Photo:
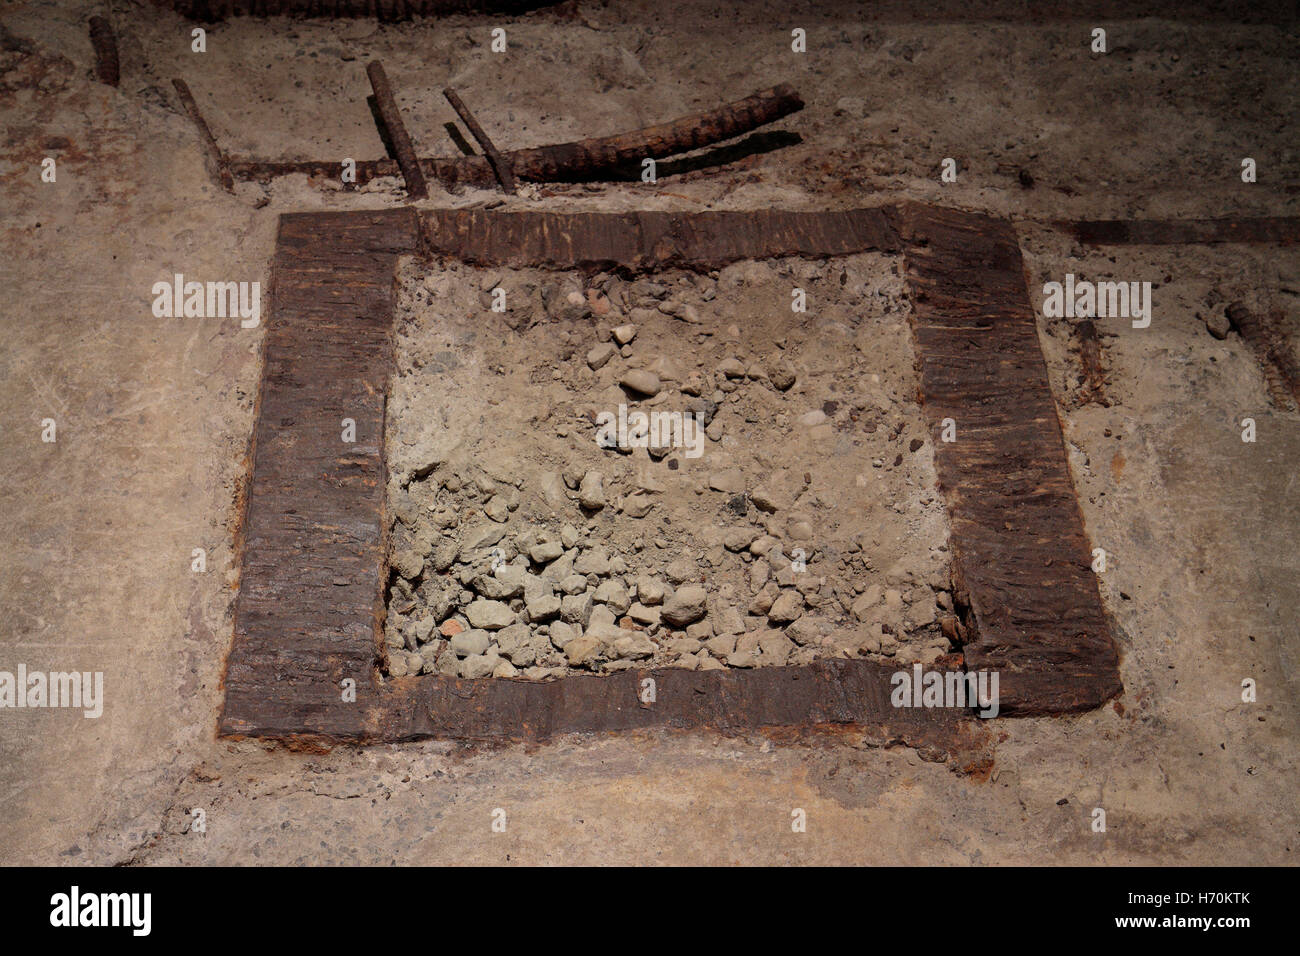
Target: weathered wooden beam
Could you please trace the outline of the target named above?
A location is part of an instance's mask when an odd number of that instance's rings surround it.
[[[781,84],[715,109],[691,114],[666,123],[615,136],[590,139],[562,145],[520,150],[508,155],[515,174],[521,178],[539,181],[560,181],[586,178],[598,173],[639,165],[646,158],[662,158],[698,149],[742,135],[803,108],[803,101],[790,85]]]
[[[119,86],[120,76],[120,67],[118,51],[115,35],[108,20],[101,16],[92,16],[89,21],[90,38],[96,55],[96,72],[100,82],[115,87]]]
[[[367,73],[374,92],[376,107],[385,126],[405,182],[408,196],[413,199],[427,198],[428,189],[412,143],[404,124],[382,64],[376,59],[367,65]]]
[[[187,113],[197,128],[211,173],[218,185],[230,193],[234,192],[233,179],[226,158],[219,148],[192,95],[187,84],[182,79],[174,78],[172,82]]]
[[[683,213],[658,211],[627,213],[500,212],[480,209],[437,209],[421,211],[420,217],[425,251],[484,266],[617,269],[640,272],[676,267],[705,270],[744,260],[791,256],[825,257],[872,251],[901,252],[902,244],[892,222],[889,207],[833,211],[800,211],[772,210]]]
[[[792,87],[782,84],[710,111],[685,116],[671,122],[613,136],[506,152],[501,157],[516,179],[538,182],[569,182],[592,181],[632,169],[644,158],[663,158],[736,138],[802,109],[804,104]],[[343,169],[342,162],[326,161],[268,162],[237,158],[230,163],[234,174],[241,180],[265,182],[279,176],[298,174],[339,179]],[[422,158],[418,161],[423,174],[447,184],[490,185],[496,178],[487,157],[478,156]],[[356,162],[356,180],[359,185],[377,177],[396,175],[401,167],[392,160]]]
[[[382,22],[393,22],[409,20],[415,17],[478,14],[515,14],[553,5],[560,0],[153,0],[159,6],[169,8],[190,19],[209,22],[244,16],[266,17],[279,16],[310,18],[373,18]]]
[[[1017,235],[1008,221],[968,212],[908,203],[899,213],[899,229],[906,244],[904,259],[913,308],[912,325],[920,364],[923,407],[937,437],[951,426],[953,439],[935,441],[935,464],[952,528],[954,590],[960,606],[968,608],[968,635],[962,649],[968,671],[997,671],[1002,714],[1041,715],[1094,709],[1121,690],[1117,651],[1091,566],[1091,552],[1068,467],[1063,436],[1029,298]]]
[[[479,144],[505,192],[510,195],[516,192],[514,178],[508,163],[501,155],[494,144],[469,110],[455,90],[451,88],[444,88],[443,94]]]
[[[242,532],[240,589],[235,607],[234,638],[224,682],[226,696],[220,727],[223,734],[362,736],[369,689],[373,688],[384,612],[387,538],[384,438],[386,393],[393,366],[394,273],[398,256],[417,249],[418,228],[410,208],[383,211],[281,216],[272,268],[271,303]],[[355,680],[360,703],[348,704],[339,691],[341,680]],[[355,441],[342,440],[343,419],[351,420]]]
[[[1245,243],[1272,243],[1289,244],[1300,241],[1300,217],[1262,217],[1243,219],[1131,220],[1110,220],[1065,222],[1060,224],[1081,242],[1092,245],[1134,244]]]

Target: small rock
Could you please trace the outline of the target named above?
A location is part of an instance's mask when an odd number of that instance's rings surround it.
[[[565,552],[562,544],[558,541],[551,540],[537,543],[529,550],[529,555],[534,562],[540,564],[546,564],[560,557]]]
[[[444,541],[433,549],[430,560],[435,570],[441,573],[447,571],[455,561],[459,547],[454,541]]]
[[[707,593],[703,587],[693,585],[678,588],[664,605],[661,614],[662,620],[671,626],[682,628],[704,617],[707,609]]]
[[[575,573],[567,576],[560,580],[559,587],[562,593],[566,595],[575,595],[583,593],[587,586],[586,575]]]
[[[630,605],[626,613],[629,618],[636,623],[645,626],[655,625],[659,623],[661,613],[659,607],[648,607],[638,601]]]
[[[714,613],[710,615],[714,632],[721,635],[736,634],[742,633],[744,629],[744,623],[739,611],[730,605],[723,605],[716,608]]]
[[[627,588],[619,581],[611,579],[603,582],[596,589],[592,599],[607,606],[617,615],[622,615],[628,611],[631,603]]]
[[[459,673],[462,678],[471,679],[477,679],[491,676],[496,667],[502,659],[495,655],[480,654],[473,656],[465,657],[460,663]]]
[[[784,508],[788,508],[789,504],[784,496],[764,485],[759,485],[753,489],[750,495],[750,499],[759,510],[769,513],[774,513]]]
[[[641,659],[653,656],[658,646],[646,636],[631,634],[615,641],[613,645],[614,656],[621,659]]]
[[[745,488],[744,476],[740,469],[728,469],[723,471],[711,472],[708,477],[709,487],[713,490],[730,494],[738,494],[743,492]]]
[[[512,565],[500,565],[492,575],[483,574],[477,575],[471,582],[470,587],[483,597],[495,600],[507,600],[521,595],[524,591],[524,581],[526,573],[523,569]]]
[[[666,593],[666,587],[663,582],[655,578],[646,576],[639,579],[636,584],[638,601],[644,606],[654,606],[662,604]]]
[[[608,363],[611,358],[616,354],[617,350],[614,345],[607,343],[602,343],[589,350],[586,356],[586,361],[589,367],[593,370],[598,370]]]
[[[497,630],[506,627],[515,622],[515,614],[507,604],[498,601],[479,598],[470,603],[465,612],[472,627],[490,630]]]
[[[561,598],[553,594],[539,594],[530,599],[526,599],[525,609],[529,620],[534,623],[550,620],[558,615],[561,609]]]
[[[735,357],[726,359],[718,365],[717,371],[729,379],[739,379],[745,377],[745,366]]]
[[[560,614],[562,621],[586,629],[592,613],[593,602],[590,594],[579,594],[562,597]]]
[[[740,552],[746,550],[750,545],[760,534],[759,530],[749,527],[729,528],[724,535],[723,542],[725,548],[732,552]]]
[[[550,624],[549,629],[549,639],[552,645],[560,650],[564,650],[568,643],[579,636],[579,631],[571,625],[561,621],[557,621]]]
[[[813,531],[811,523],[807,519],[801,518],[794,518],[789,523],[787,527],[788,534],[791,539],[797,541],[807,541],[812,539],[813,535]]]
[[[811,428],[824,424],[828,421],[828,417],[822,409],[814,409],[802,415],[798,418],[798,422],[802,427]]]
[[[767,616],[780,592],[779,588],[775,583],[769,581],[754,597],[749,607],[749,613],[758,616]]]
[[[495,638],[501,654],[515,665],[526,666],[533,664],[536,657],[534,648],[531,642],[531,630],[528,625],[520,623],[512,625],[497,632]]]
[[[781,391],[787,391],[795,384],[797,377],[792,367],[785,363],[778,363],[768,368],[768,377],[774,387]]]
[[[422,555],[414,550],[406,550],[394,554],[392,558],[392,566],[399,576],[407,580],[416,580],[423,570],[424,560]]]
[[[603,482],[603,477],[599,472],[592,470],[585,473],[579,488],[579,497],[582,507],[589,511],[598,511],[605,506],[606,500]]]
[[[676,585],[699,579],[699,570],[694,561],[684,556],[670,563],[665,570],[668,580]],[[644,603],[648,603],[647,598],[638,591],[638,596]]]
[[[397,651],[390,655],[389,662],[388,671],[389,677],[403,677],[408,675],[408,654],[404,651]]]
[[[1231,330],[1232,323],[1226,312],[1216,310],[1209,313],[1204,320],[1207,329],[1212,336],[1219,340],[1225,339]]]
[[[491,643],[491,637],[486,630],[472,629],[455,634],[451,639],[450,645],[453,652],[459,657],[484,654]]]
[[[784,665],[796,647],[785,635],[778,631],[767,631],[760,635],[758,641],[762,654],[763,663],[771,665]]]
[[[596,661],[600,656],[603,646],[602,642],[595,637],[585,635],[569,640],[563,650],[570,666],[582,666]]]
[[[500,495],[495,495],[484,505],[484,512],[491,520],[502,523],[508,520],[509,514],[509,510],[505,498]]]
[[[633,324],[629,323],[613,328],[612,333],[613,337],[619,345],[627,345],[635,338],[637,331],[637,327]]]
[[[654,508],[654,501],[648,494],[636,493],[623,498],[621,506],[622,512],[630,517],[637,519],[643,518]]]
[[[720,658],[726,658],[735,651],[737,636],[732,634],[726,635],[718,635],[706,641],[704,645],[711,654]]]
[[[633,369],[626,372],[620,380],[620,384],[626,388],[646,396],[654,396],[660,391],[661,385],[659,378],[656,374],[644,369]]]
[[[803,596],[796,591],[788,590],[782,592],[772,605],[768,612],[768,620],[776,624],[789,624],[801,616],[803,608]]]

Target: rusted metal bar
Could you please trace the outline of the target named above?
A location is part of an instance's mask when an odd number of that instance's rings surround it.
[[[428,196],[427,186],[413,146],[402,119],[383,66],[377,59],[367,64],[367,73],[374,92],[376,107],[385,126],[405,182],[408,196],[413,199],[422,199]]]
[[[663,158],[738,137],[804,108],[802,99],[792,87],[782,84],[713,110],[680,118],[671,122],[614,136],[507,152],[501,156],[517,179],[536,182],[576,182],[597,180],[636,165],[644,158]],[[268,162],[236,158],[230,163],[235,176],[241,180],[265,182],[279,176],[298,174],[338,179],[342,172],[342,163],[327,161]],[[495,179],[492,167],[484,156],[422,158],[418,161],[424,175],[448,184],[490,185]],[[356,162],[357,185],[376,177],[396,175],[400,167],[390,160]]]
[[[516,193],[514,178],[508,164],[501,155],[494,144],[469,110],[455,90],[451,88],[444,88],[443,94],[479,144],[492,167],[504,191],[508,194]]]
[[[119,86],[120,76],[120,65],[116,39],[109,21],[101,16],[92,16],[89,21],[90,38],[96,54],[96,72],[100,82],[115,87]]]
[[[1295,406],[1300,407],[1300,367],[1283,331],[1284,318],[1281,310],[1275,309],[1265,316],[1258,315],[1240,302],[1233,302],[1226,308],[1226,313],[1233,326],[1256,355],[1260,363],[1270,395],[1275,403],[1284,408]]]
[[[195,101],[193,96],[184,80],[175,77],[172,82],[186,111],[197,128],[210,168],[216,182],[226,191],[233,194],[234,190],[233,179],[226,158],[219,148]]]
[[[1080,404],[1098,404],[1104,406],[1110,405],[1105,396],[1105,377],[1102,364],[1102,347],[1099,333],[1094,322],[1090,319],[1083,319],[1075,324],[1073,331],[1082,369],[1082,373],[1077,398]]]

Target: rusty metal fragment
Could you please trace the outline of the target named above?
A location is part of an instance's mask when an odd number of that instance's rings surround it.
[[[427,198],[428,190],[415,151],[402,119],[382,64],[376,60],[367,64],[367,74],[373,89],[376,107],[385,127],[405,182],[408,196],[413,199]]]
[[[118,51],[115,35],[108,20],[101,16],[92,16],[89,21],[90,36],[96,57],[96,73],[101,83],[115,87],[119,85],[120,77],[120,69]]]
[[[216,183],[227,192],[234,193],[234,186],[232,176],[226,158],[219,148],[194,99],[192,94],[184,80],[175,77],[172,82],[188,115],[197,128],[209,170]]]
[[[487,158],[503,189],[508,195],[516,192],[513,174],[509,166],[458,94],[451,88],[445,88],[443,92],[444,96],[468,128]]]
[[[1079,404],[1096,404],[1104,406],[1110,405],[1105,396],[1105,376],[1103,368],[1101,339],[1095,323],[1090,319],[1083,319],[1073,324],[1074,343],[1078,353],[1082,372],[1078,392],[1076,398]]]
[[[1287,409],[1300,407],[1300,365],[1284,331],[1285,316],[1280,309],[1273,309],[1266,315],[1258,315],[1240,302],[1233,302],[1227,308],[1227,317],[1259,360],[1271,398],[1279,406]]]

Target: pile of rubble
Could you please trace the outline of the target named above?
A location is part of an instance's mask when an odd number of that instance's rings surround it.
[[[945,525],[918,410],[905,399],[915,370],[895,285],[873,297],[853,291],[887,279],[858,275],[853,285],[823,264],[796,263],[794,279],[821,295],[817,320],[800,320],[776,268],[749,263],[711,276],[664,274],[634,281],[524,272],[510,276],[510,311],[494,313],[492,292],[509,280],[455,267],[427,277],[407,276],[399,381],[390,408],[392,567],[386,628],[389,673],[541,679],[659,665],[703,669],[803,664],[825,656],[929,660],[949,650],[952,627]],[[755,303],[776,296],[783,306],[757,317]],[[878,315],[854,349],[863,311]],[[747,316],[747,345],[731,318]]]

